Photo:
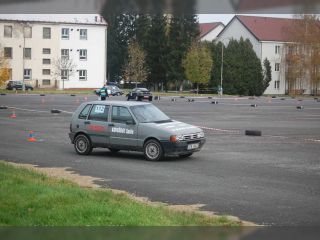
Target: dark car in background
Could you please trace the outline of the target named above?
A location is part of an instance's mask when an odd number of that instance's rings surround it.
[[[125,96],[127,96],[127,101],[132,100],[140,101],[145,100],[152,101],[153,97],[151,92],[148,89],[144,88],[135,88]]]
[[[9,90],[22,90],[23,88],[23,82],[21,81],[12,81],[10,80],[7,84],[6,89]],[[34,89],[31,85],[27,84],[25,84],[25,90],[32,90]]]
[[[120,89],[120,88],[116,86],[109,85],[107,86],[106,87],[108,91],[108,94],[114,96],[120,96],[124,94],[124,91]]]

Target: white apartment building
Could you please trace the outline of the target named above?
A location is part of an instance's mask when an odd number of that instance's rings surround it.
[[[264,17],[248,16],[236,15],[227,25],[224,29],[218,36],[216,40],[217,42],[222,41],[226,46],[230,40],[233,39],[239,40],[242,36],[243,39],[249,39],[253,46],[253,49],[261,60],[262,64],[266,57],[270,62],[272,70],[272,80],[268,88],[266,89],[265,94],[285,94],[287,89],[286,83],[285,68],[284,59],[285,61],[285,49],[284,45],[289,42],[290,42],[286,33],[285,34],[285,29],[292,25],[294,19],[274,18]],[[302,86],[303,88],[308,89],[308,86]]]
[[[199,24],[200,32],[200,41],[208,41],[210,42],[216,39],[216,38],[219,34],[224,28],[225,26],[223,23],[219,22],[213,22],[209,23],[201,23]]]
[[[5,56],[9,60],[10,76],[10,80],[24,80],[24,82],[40,88],[81,89],[99,88],[106,82],[106,37],[107,25],[100,15],[65,15],[61,14],[51,15],[5,15],[0,15],[0,47]]]

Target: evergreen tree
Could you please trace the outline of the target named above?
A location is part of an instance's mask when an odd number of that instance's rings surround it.
[[[150,16],[145,14],[139,14],[141,15],[137,15],[134,23],[135,33],[135,39],[139,44],[142,48],[146,49],[146,46],[148,42],[148,38],[150,29],[151,21]]]
[[[222,47],[223,45],[220,41],[219,43],[211,42],[212,43],[207,43],[209,48],[210,48],[211,52],[212,59],[214,59],[214,62],[212,67],[211,76],[209,83],[209,87],[217,88],[217,87],[221,85],[221,61]]]
[[[241,37],[240,41],[235,40],[231,40],[228,45],[225,51],[224,59],[223,84],[224,88],[224,92],[229,94],[252,95],[262,95],[264,90],[263,78],[261,62],[255,53],[249,40],[244,40]]]
[[[107,77],[108,81],[114,81],[114,80],[118,81],[120,76],[122,75],[122,67],[124,64],[128,54],[128,43],[133,37],[135,33],[135,29],[134,25],[135,15],[120,14],[118,15],[106,15],[105,17],[108,24],[107,39]]]
[[[164,89],[167,90],[167,79],[166,75],[167,71],[167,47],[166,24],[166,18],[161,14],[152,16],[151,25],[146,44],[145,43],[145,48],[147,56],[147,63],[149,71],[149,75],[148,79],[149,81],[149,85],[153,85],[155,87],[160,85],[158,84],[163,84]]]
[[[180,90],[182,90],[182,83],[185,78],[184,69],[182,65],[182,61],[186,54],[193,41],[196,40],[199,35],[199,28],[196,15],[180,15],[178,16],[174,16],[171,18],[169,34],[168,43],[169,50],[168,61],[168,78],[170,81],[180,85]]]
[[[270,62],[266,57],[263,63],[263,76],[264,74],[263,83],[263,87],[264,91],[269,87],[269,83],[270,83],[272,79],[272,75]]]

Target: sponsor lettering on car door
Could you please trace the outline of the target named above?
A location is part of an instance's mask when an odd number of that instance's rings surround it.
[[[113,145],[124,145],[134,147],[138,146],[137,145],[137,124],[131,114],[127,107],[117,106],[112,106],[111,116],[110,137],[110,144]]]

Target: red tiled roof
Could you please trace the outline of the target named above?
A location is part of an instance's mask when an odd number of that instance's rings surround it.
[[[263,0],[240,0],[234,4],[235,10],[238,11],[256,10],[260,9],[267,10],[265,9],[284,7],[293,7],[299,5],[301,5],[301,7],[306,6],[311,4],[315,4],[319,2],[319,0],[310,0],[306,1],[296,0],[267,0],[269,1]]]
[[[199,24],[200,30],[200,38],[204,37],[206,35],[211,31],[215,29],[217,26],[222,25],[224,26],[223,23],[219,22],[214,22],[210,23],[201,23]]]
[[[295,24],[296,19],[278,18],[263,17],[249,16],[237,15],[237,17],[242,24],[246,26],[246,27],[258,40],[263,41],[279,41],[286,42],[290,41],[290,37],[287,30]]]

